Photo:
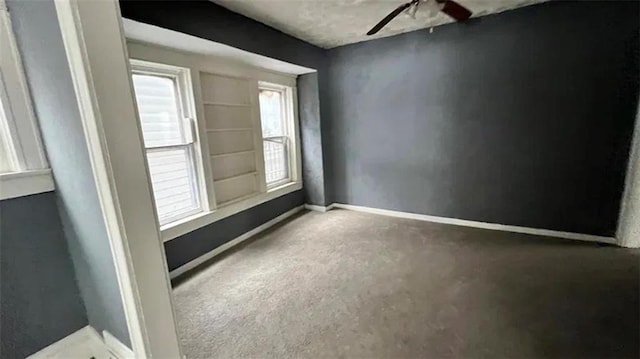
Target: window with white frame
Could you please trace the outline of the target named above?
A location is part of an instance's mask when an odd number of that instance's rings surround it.
[[[132,79],[148,163],[149,180],[152,186],[160,227],[164,240],[168,240],[288,193],[302,189],[301,152],[296,107],[296,76],[274,72],[210,56],[174,52],[174,50],[145,44],[129,43],[128,50],[131,57]]]
[[[291,165],[293,161],[292,157],[293,153],[290,149],[292,143],[293,127],[293,111],[292,90],[290,87],[262,82],[259,82],[259,101],[263,143],[265,173],[265,177],[267,188],[272,188],[292,181]]]
[[[190,100],[191,88],[188,69],[139,61],[132,61],[132,78],[148,163],[148,167],[159,224],[163,225],[190,216],[203,210],[200,191],[197,178],[198,168],[195,154],[194,125]]]
[[[54,190],[53,181],[40,139],[38,126],[32,106],[19,52],[12,32],[9,14],[3,2],[0,2],[0,199],[5,199]]]

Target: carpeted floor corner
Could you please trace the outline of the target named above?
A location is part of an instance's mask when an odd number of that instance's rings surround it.
[[[200,270],[181,279],[174,289],[175,305],[183,349],[188,358],[506,358],[634,358],[640,356],[640,252],[608,246],[520,234],[460,227],[339,210],[324,213],[306,212],[269,231],[257,236],[246,244],[202,266]]]

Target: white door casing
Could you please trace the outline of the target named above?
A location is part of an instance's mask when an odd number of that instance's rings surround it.
[[[132,345],[136,358],[180,358],[181,354],[172,303],[171,291],[164,250],[160,236],[148,178],[146,161],[132,87],[128,57],[124,40],[118,0],[84,1],[66,0],[56,2],[56,10],[89,151],[93,174],[99,194],[100,203],[113,255]]]

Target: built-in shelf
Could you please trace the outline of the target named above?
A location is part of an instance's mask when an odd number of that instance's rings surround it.
[[[238,107],[250,107],[253,105],[249,104],[245,104],[227,103],[215,102],[207,101],[203,101],[204,106],[205,105],[212,106],[219,106]]]
[[[257,172],[255,171],[251,171],[253,172],[249,172],[238,175],[227,177],[222,179],[214,180],[214,186],[215,184],[215,183],[219,183],[237,179],[249,176],[253,176],[257,175]]]
[[[217,158],[229,156],[245,154],[249,153],[253,153],[256,151],[254,150],[247,150],[243,151],[240,151],[228,153],[220,154],[211,154],[210,157],[213,158]]]
[[[256,196],[260,194],[260,192],[256,191],[245,195],[223,202],[217,204],[217,209],[219,209],[225,206],[232,205],[232,204],[246,200]]]
[[[251,175],[256,175],[257,173],[255,170],[254,171],[246,172],[239,174],[234,175],[221,178],[214,178],[214,182],[223,182],[227,180],[235,179]]]
[[[210,132],[223,132],[240,131],[251,131],[254,129],[252,128],[228,128],[226,129],[208,129],[205,131]]]

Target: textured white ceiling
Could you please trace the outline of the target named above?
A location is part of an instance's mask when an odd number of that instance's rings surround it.
[[[366,32],[391,11],[408,0],[211,0],[219,5],[268,25],[288,34],[323,48],[330,48],[343,45],[402,33],[452,22],[448,16],[442,13],[430,18],[425,8],[420,8],[414,20],[405,14],[401,14],[374,36],[365,36]],[[456,0],[473,11],[473,17],[486,15],[542,2],[548,0]]]

